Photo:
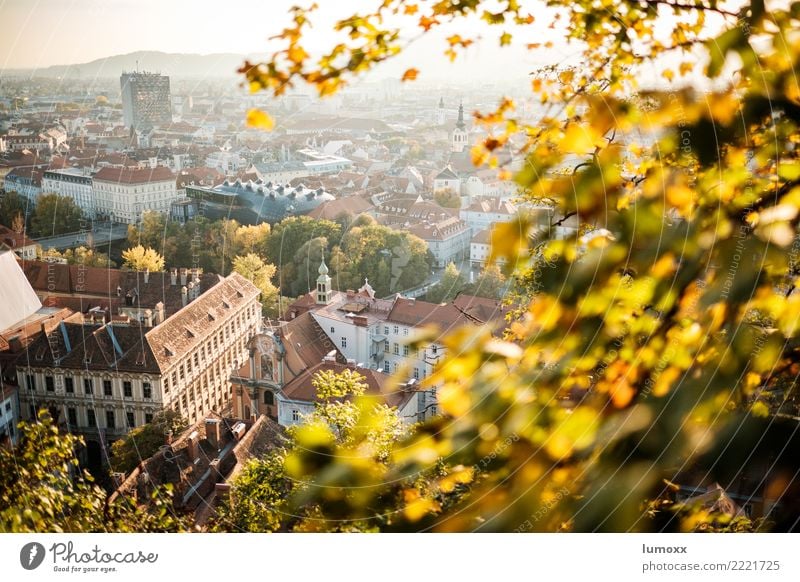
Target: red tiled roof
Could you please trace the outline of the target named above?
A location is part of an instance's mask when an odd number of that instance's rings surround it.
[[[109,167],[103,168],[94,175],[94,180],[99,181],[119,183],[134,184],[175,180],[175,176],[169,168],[161,166],[154,168],[115,168]]]

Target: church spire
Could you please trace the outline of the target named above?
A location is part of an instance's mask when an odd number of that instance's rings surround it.
[[[461,129],[465,129],[464,117],[463,102],[459,105],[458,119],[456,124],[456,128]]]
[[[332,291],[331,286],[332,280],[328,273],[329,271],[323,257],[318,271],[319,275],[317,279],[316,292],[316,303],[320,305],[326,305],[330,303],[332,298]]]

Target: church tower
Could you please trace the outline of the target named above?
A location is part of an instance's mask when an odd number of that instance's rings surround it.
[[[439,127],[445,125],[446,119],[446,114],[444,106],[443,98],[440,97],[440,99],[436,113],[436,123]]]
[[[328,274],[328,268],[325,263],[324,256],[318,271],[319,275],[317,279],[316,294],[316,304],[321,305],[326,305],[330,303],[332,298],[331,278]]]
[[[463,102],[459,106],[458,119],[455,128],[452,133],[452,138],[451,151],[455,153],[462,153],[467,144],[467,133],[463,113]]]

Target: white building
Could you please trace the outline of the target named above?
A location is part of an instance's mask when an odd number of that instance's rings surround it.
[[[433,190],[435,193],[448,191],[460,196],[461,186],[461,180],[452,167],[448,165],[438,174],[434,177],[433,184]]]
[[[95,452],[133,428],[149,422],[158,411],[171,407],[192,423],[213,411],[220,412],[230,404],[231,394],[227,376],[247,358],[247,343],[259,330],[261,315],[258,289],[237,273],[233,273],[158,325],[149,329],[134,325],[103,323],[61,323],[52,331],[42,335],[29,346],[17,369],[22,418],[32,419],[39,409],[47,408],[56,419],[70,430],[84,434],[95,445]]]
[[[134,224],[140,221],[145,211],[153,211],[165,214],[169,213],[171,204],[179,199],[176,184],[176,178],[169,168],[159,166],[154,168],[103,168],[94,175],[93,184],[96,215],[119,223]]]
[[[443,268],[451,262],[458,263],[469,256],[471,235],[470,229],[464,221],[458,218],[444,215],[441,219],[434,221],[427,221],[407,227],[405,230],[425,241],[435,260],[435,266]]]
[[[512,202],[504,201],[499,198],[487,198],[476,201],[459,211],[459,215],[462,220],[467,223],[473,235],[480,231],[488,228],[492,225],[499,222],[510,222],[517,213],[517,208]]]
[[[17,444],[19,436],[17,426],[20,418],[19,411],[18,390],[16,386],[7,386],[0,381],[0,447],[7,445],[14,446]]]
[[[462,153],[468,144],[468,132],[464,120],[463,102],[459,106],[457,123],[451,134],[451,151],[454,153]]]
[[[92,186],[92,179],[90,171],[84,168],[65,168],[67,169],[49,170],[44,172],[42,180],[42,193],[54,193],[71,198],[87,217],[94,218],[95,214],[94,193]]]

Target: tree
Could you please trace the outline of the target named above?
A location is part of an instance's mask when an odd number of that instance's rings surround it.
[[[53,236],[59,234],[77,232],[82,228],[83,213],[80,208],[76,206],[72,198],[55,194],[42,194],[37,198],[35,210],[32,215],[30,231],[32,236],[39,237]]]
[[[139,271],[144,271],[148,270],[152,272],[163,271],[165,262],[163,257],[152,248],[137,245],[122,252],[125,267],[132,270]]]
[[[299,444],[316,438],[315,451],[330,450],[340,447],[358,447],[360,455],[352,461],[362,460],[382,464],[387,461],[395,444],[408,432],[396,409],[388,407],[380,397],[364,395],[367,387],[364,376],[350,369],[337,374],[329,370],[317,373],[312,380],[317,397],[314,411],[299,424],[290,429],[286,447],[270,451],[264,458],[250,461],[234,482],[229,498],[219,509],[211,529],[218,531],[239,531],[254,532],[277,531],[365,531],[375,527],[368,520],[361,522],[356,521],[321,523],[313,518],[318,509],[314,506],[305,506],[300,514],[291,514],[292,499],[307,495],[318,487],[297,472],[305,463],[304,457],[310,452]],[[332,492],[334,497],[347,491]]]
[[[463,288],[462,292],[471,295],[499,300],[504,297],[507,281],[498,265],[489,265],[483,269],[477,278],[474,283],[470,283]]]
[[[187,428],[188,422],[177,412],[169,408],[156,414],[151,422],[135,428],[122,438],[112,442],[112,455],[110,461],[112,469],[117,472],[128,473],[134,469],[140,462],[154,455],[165,442],[165,438],[168,432],[177,435]]]
[[[437,303],[450,302],[461,292],[466,288],[467,284],[466,280],[454,263],[450,262],[446,267],[439,282],[435,285],[427,292],[426,299],[431,302]]]
[[[32,211],[32,205],[30,209],[27,200],[21,197],[17,192],[13,191],[7,192],[0,189],[0,224],[7,226],[12,226],[17,219],[21,216],[23,219],[23,224]]]
[[[58,259],[63,259],[69,264],[81,265],[87,267],[112,268],[116,266],[114,262],[109,259],[108,255],[83,246],[72,249],[68,249],[62,252],[54,248],[50,248],[39,253],[39,260]]]
[[[169,498],[168,490],[160,489],[155,492],[148,509],[140,508],[130,500],[123,498],[112,504],[108,502],[108,494],[95,484],[87,472],[81,470],[74,451],[83,446],[82,438],[60,432],[48,413],[44,410],[39,413],[37,421],[20,423],[20,441],[15,449],[0,448],[0,531],[37,533],[50,532],[120,532],[177,531],[187,529],[188,525],[184,520],[173,515],[161,499]]]
[[[342,234],[341,226],[333,221],[325,220],[316,220],[307,216],[285,218],[274,226],[268,242],[266,257],[267,261],[281,268],[286,264],[292,261],[297,254],[299,249],[308,241],[315,238],[323,237],[327,240],[329,245],[335,245],[340,241]],[[331,252],[330,246],[325,252]],[[284,288],[286,292],[291,292],[288,288]],[[288,281],[284,280],[284,284],[288,284]]]
[[[251,253],[244,256],[238,256],[233,259],[233,270],[252,282],[261,292],[261,300],[264,314],[269,317],[274,318],[278,317],[278,290],[272,282],[276,272],[275,266],[267,263],[256,254]]]
[[[511,26],[522,27],[531,38],[549,24],[583,46],[583,66],[574,69],[546,68],[534,76],[530,87],[547,110],[534,125],[515,115],[515,101],[502,97],[495,111],[475,113],[475,120],[488,134],[471,148],[473,163],[496,168],[510,141],[528,156],[514,178],[528,201],[552,200],[559,215],[605,231],[588,242],[581,236],[541,239],[525,216],[494,228],[491,259],[505,259],[505,271],[521,281],[522,312],[501,342],[487,331],[452,331],[444,340],[447,355],[425,385],[437,386],[441,414],[394,448],[390,463],[350,462],[358,447],[336,448],[317,432],[295,438],[306,454],[286,458],[293,475],[319,484],[291,502],[289,512],[313,506],[318,520],[368,517],[379,530],[492,531],[675,531],[713,522],[717,516],[670,504],[674,480],[693,472],[724,483],[744,475],[773,494],[783,505],[771,528],[796,530],[800,515],[796,457],[786,451],[797,447],[796,421],[771,416],[762,394],[777,379],[797,374],[800,303],[793,249],[800,215],[800,169],[798,93],[799,46],[784,41],[800,27],[798,5],[765,8],[764,2],[746,2],[736,11],[717,3],[621,0],[611,12],[592,0],[545,3],[559,9],[533,18],[520,3],[467,2],[422,4],[408,11],[399,0],[389,0],[339,23],[351,39],[312,59],[304,47],[314,11],[295,7],[281,47],[267,63],[246,63],[241,70],[250,85],[278,95],[305,81],[327,96],[403,50],[398,25],[411,18],[423,34],[443,24],[479,15],[503,47],[512,41]],[[661,70],[662,85],[637,95],[634,90],[643,70]],[[476,39],[451,34],[445,41],[445,54],[454,59]],[[709,89],[700,95],[676,84],[693,72]],[[654,42],[656,19],[670,15],[670,35]],[[653,143],[637,140],[632,129],[647,126]],[[749,320],[755,310],[773,323],[765,327]],[[410,481],[408,475],[427,475],[424,486]],[[769,470],[758,466],[757,458],[770,458]],[[464,487],[462,497],[440,498]],[[699,51],[708,55],[704,65],[696,64]]]
[[[461,208],[461,199],[458,193],[448,188],[446,189],[441,189],[434,192],[434,201],[441,206],[447,208]]]

